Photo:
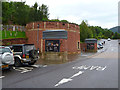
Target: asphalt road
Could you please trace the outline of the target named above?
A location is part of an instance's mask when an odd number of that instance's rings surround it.
[[[110,41],[106,41],[106,44],[105,44],[103,49],[99,51],[98,52],[97,54],[90,56],[92,57],[82,59],[78,58],[74,61],[63,64],[55,65],[41,65],[33,66],[29,67],[15,68],[11,71],[4,71],[2,76],[2,87],[5,88],[118,88],[118,41],[116,40],[112,40]]]

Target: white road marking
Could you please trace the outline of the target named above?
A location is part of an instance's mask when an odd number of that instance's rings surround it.
[[[34,68],[45,67],[47,67],[47,65],[30,65],[33,67],[13,67],[14,70],[19,71],[21,72],[19,73],[24,73],[32,71]]]
[[[13,69],[17,70],[15,71],[20,71],[21,73],[25,73],[33,70],[33,68],[31,67],[21,67],[17,68],[13,67]]]
[[[91,66],[90,70],[93,70],[99,67],[100,66]]]
[[[47,67],[47,65],[31,65],[31,66],[36,68],[43,67]]]
[[[14,66],[13,69],[16,69]]]
[[[24,73],[32,71],[33,70],[25,70],[20,73]]]
[[[105,67],[99,67],[95,70],[101,71],[104,71],[106,69],[106,65]]]
[[[79,71],[79,72],[75,74],[71,77],[70,76],[71,79],[77,76],[79,76],[79,75],[84,73],[84,71]]]
[[[70,81],[72,81],[72,79],[68,79],[64,78],[54,86],[56,87],[62,84],[66,83]]]
[[[86,70],[90,68],[92,66],[81,65],[83,66],[77,67],[73,67],[73,69],[85,69]]]
[[[43,65],[43,67],[47,67],[47,65]]]
[[[79,71],[79,72],[75,74],[71,77],[67,79],[68,78],[64,78],[55,85],[55,87],[56,87],[62,84],[69,82],[73,80],[72,78],[73,78],[82,74],[83,74],[84,71]]]
[[[106,66],[91,66],[81,65],[83,66],[78,66],[80,67],[76,66],[72,67],[72,69],[80,70],[84,69],[82,70],[87,70],[88,69],[92,71],[92,70],[103,71],[108,67]]]
[[[87,55],[80,55],[83,56],[89,56]]]
[[[0,76],[0,79],[4,78],[6,76]]]
[[[29,70],[33,70],[33,67],[24,67],[24,68]]]
[[[31,65],[31,66],[36,68],[40,67],[40,65]]]

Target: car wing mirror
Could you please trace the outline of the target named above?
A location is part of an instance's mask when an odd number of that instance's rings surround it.
[[[14,51],[15,50],[11,50],[13,54]]]

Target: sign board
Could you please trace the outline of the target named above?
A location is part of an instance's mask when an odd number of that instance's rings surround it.
[[[97,39],[85,39],[85,43],[97,43]]]
[[[45,30],[47,31],[43,31],[43,39],[67,39],[67,31],[63,30]]]

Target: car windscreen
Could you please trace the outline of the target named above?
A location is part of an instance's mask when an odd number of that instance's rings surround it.
[[[11,53],[10,49],[8,48],[0,48],[0,53],[3,53],[7,52]]]
[[[35,49],[35,46],[33,45],[26,45],[25,48],[25,52],[29,52],[31,50]]]
[[[14,52],[22,52],[22,46],[13,46],[12,48]]]

